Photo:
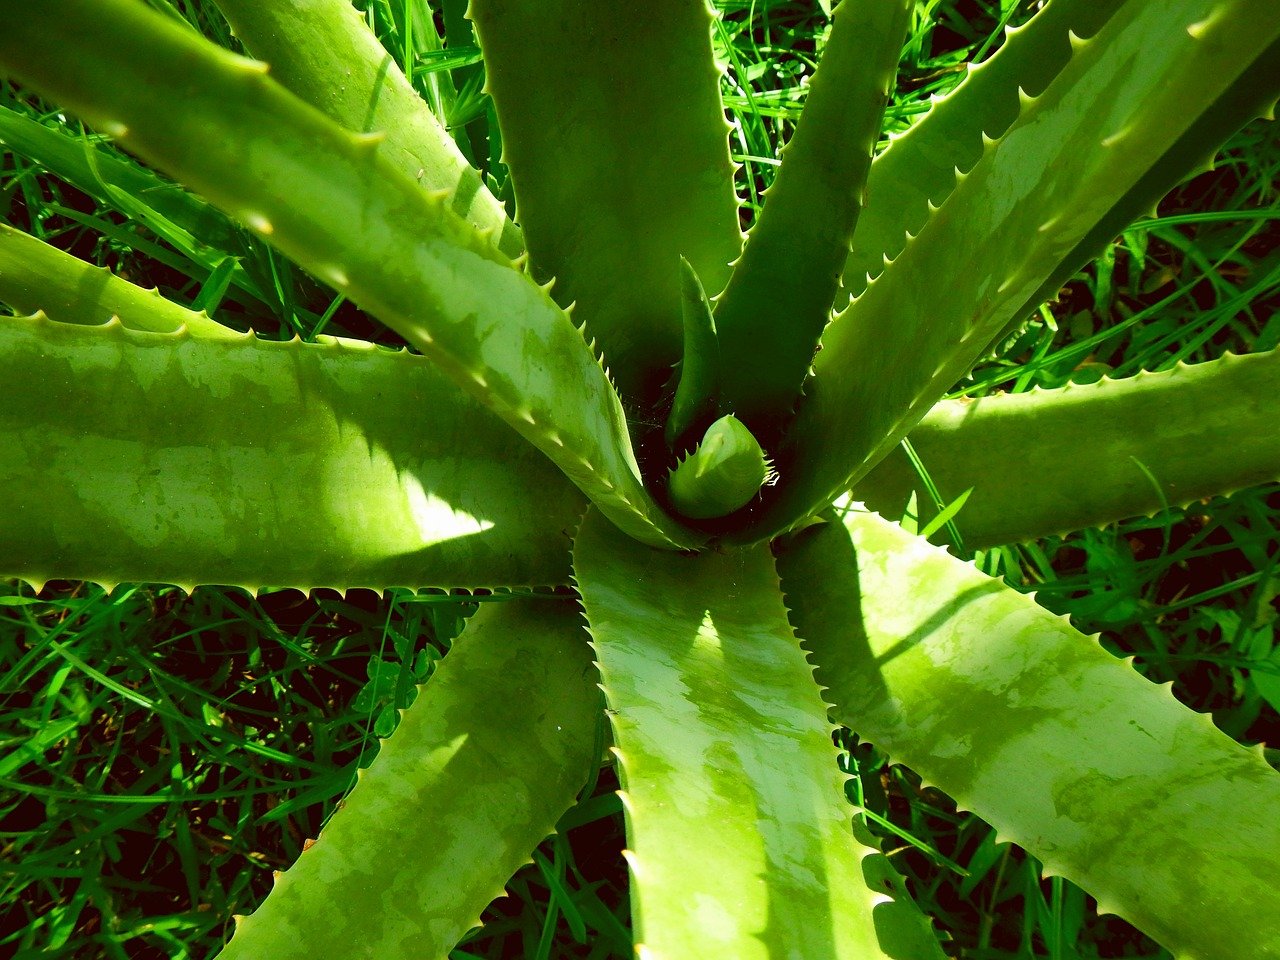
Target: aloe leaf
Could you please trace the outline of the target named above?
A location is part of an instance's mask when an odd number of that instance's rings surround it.
[[[669,447],[680,453],[688,433],[713,420],[718,412],[721,382],[721,364],[716,328],[710,303],[700,280],[693,268],[685,258],[680,257],[683,334],[683,351],[673,403],[666,427],[666,439]]]
[[[827,328],[807,396],[776,459],[789,482],[766,512],[756,535],[795,523],[874,467],[966,370],[1054,269],[1199,117],[1280,36],[1280,6],[1269,0],[1178,0],[1160,6],[1130,3],[1112,17],[1094,39],[1078,41],[1072,60],[1037,98],[1025,97],[1021,116],[972,169],[893,264]]]
[[[518,230],[430,110],[348,0],[216,0],[219,7],[250,54],[270,64],[272,78],[344,127],[359,133],[385,132],[386,140],[381,151],[395,167],[429,191],[446,191],[453,211],[483,231],[492,232],[501,251],[511,258],[523,253],[523,241]]]
[[[709,7],[704,0],[635,0],[611,5],[608,17],[600,17],[597,7],[572,0],[472,0],[470,11],[486,61],[488,91],[493,95],[517,202],[517,219],[524,230],[535,277],[555,281],[555,296],[599,343],[625,397],[642,403],[655,400],[671,366],[680,361],[682,338],[678,255],[686,256],[711,295],[720,291],[742,246],[717,69],[711,52]]]
[[[743,423],[731,415],[726,415],[712,424],[695,450],[671,471],[668,483],[668,492],[673,505],[681,515],[695,519],[711,519],[725,516],[739,509],[755,497],[769,476],[770,465],[756,439]]]
[[[1153,214],[1160,199],[1193,174],[1212,168],[1216,146],[1223,143],[1249,121],[1266,114],[1280,95],[1280,41],[1276,41],[1237,78],[1162,157],[1062,260],[1057,268],[1012,316],[1012,325],[1022,321],[1040,304],[1054,297],[1075,272],[1102,252],[1106,245],[1138,218]]]
[[[269,79],[262,64],[239,57],[202,40],[171,19],[131,0],[60,0],[32,9],[11,0],[0,0],[0,12],[14,21],[0,36],[0,64],[236,216],[295,260],[399,332],[457,382],[546,454],[621,527],[649,543],[687,547],[699,539],[665,516],[643,487],[620,401],[594,355],[561,309],[485,237],[451,211],[447,197],[430,198],[378,153],[378,138],[348,133]],[[184,97],[172,97],[172,84],[181,77]]]
[[[1072,58],[1071,37],[1092,37],[1127,0],[1050,0],[1029,22],[1018,28],[1006,28],[1006,41],[994,55],[982,63],[967,65],[965,79],[946,97],[934,100],[928,112],[904,133],[891,139],[888,147],[873,161],[866,184],[870,201],[860,218],[842,281],[849,294],[857,297],[865,288],[869,277],[877,276],[927,222],[933,205],[940,205],[957,185],[957,170],[967,171],[984,156],[984,135],[997,138],[1017,120],[1021,111],[1019,90],[1037,97]]]
[[[1280,888],[1273,883],[1276,850],[1280,849],[1280,777],[1255,750],[1246,750],[1159,687],[1026,597],[874,514],[852,509],[838,520],[798,533],[778,560],[797,631],[811,650],[838,719],[990,821],[1002,840],[1017,842],[1044,861],[1046,874],[1067,876],[1097,898],[1100,911],[1118,913],[1179,956],[1216,960],[1269,960],[1280,955]]]
[[[691,556],[656,552],[622,536],[592,510],[575,542],[574,567],[613,725],[627,827],[636,955],[657,958],[857,958],[884,957],[876,936],[883,891],[872,892],[863,880],[860,862],[870,851],[855,842],[822,699],[786,619],[768,547]]]
[[[400,725],[311,847],[277,880],[271,894],[251,916],[241,919],[220,960],[413,960],[445,957],[467,929],[479,924],[482,907],[503,893],[502,886],[567,809],[593,769],[600,695],[578,612],[572,603],[524,600],[484,604],[401,719]]]
[[[1141,374],[1130,379],[940,403],[911,431],[910,440],[944,503],[972,487],[973,493],[953,520],[969,548],[1020,541],[1106,523],[1280,479],[1280,350]],[[919,520],[926,523],[935,511],[907,457],[898,449],[855,486],[854,497],[891,520],[901,517],[914,492],[921,509]]]
[[[155,290],[145,290],[112,275],[110,271],[86,263],[6,224],[0,223],[0,301],[17,311],[32,314],[38,311],[59,322],[100,325],[115,317],[131,329],[173,334],[184,329],[205,338],[240,338],[239,334],[209,318],[205,313],[191,311],[169,302]]]
[[[567,581],[569,536],[585,505],[582,497],[543,456],[513,439],[508,427],[442,377],[426,360],[353,341],[271,343],[247,334],[231,339],[137,332],[113,322],[100,328],[62,324],[39,318],[0,318],[0,500],[7,506],[0,532],[0,572],[40,583],[51,577],[114,582],[164,581],[190,588],[199,583],[339,588],[525,586],[559,585]]]
[[[734,413],[764,438],[776,431],[794,406],[831,310],[857,224],[873,148],[879,138],[886,99],[893,83],[912,4],[903,0],[846,0],[835,10],[833,27],[812,80],[799,124],[783,153],[783,161],[730,280],[715,309],[724,363],[724,411]]]

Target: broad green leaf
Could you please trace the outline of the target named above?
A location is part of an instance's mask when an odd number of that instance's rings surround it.
[[[524,600],[484,604],[402,718],[397,729],[310,848],[277,880],[271,894],[251,916],[242,919],[219,960],[416,960],[445,957],[464,933],[480,923],[480,913],[565,811],[592,771],[600,698],[579,613],[571,602]]]
[[[1137,375],[1130,379],[939,403],[911,432],[910,441],[945,503],[972,487],[973,493],[953,520],[969,548],[1020,541],[1108,523],[1280,478],[1280,350]],[[922,522],[936,512],[907,456],[898,449],[855,486],[855,497],[891,520],[902,516],[914,491]]]
[[[935,100],[927,113],[875,158],[867,178],[867,193],[872,200],[860,216],[852,250],[844,268],[843,282],[849,294],[857,297],[865,288],[869,277],[877,277],[930,218],[932,205],[940,205],[957,185],[957,172],[970,170],[983,156],[986,137],[998,137],[1018,119],[1022,109],[1019,90],[1037,97],[1072,59],[1072,37],[1092,37],[1127,0],[1050,0],[1025,26],[1007,29],[1007,39],[995,54],[980,64],[966,65],[966,76],[947,97]]]
[[[131,331],[114,322],[101,328],[60,324],[43,319],[0,318],[0,501],[7,505],[0,529],[0,572],[40,583],[49,578],[88,579],[107,584],[155,580],[191,586],[208,583],[338,588],[528,586],[566,583],[571,532],[585,505],[582,496],[533,448],[515,442],[513,433],[484,408],[463,396],[425,360],[354,341],[327,340],[320,344],[266,342],[247,334],[231,340]]]
[[[251,254],[250,237],[219,210],[175,184],[160,177],[90,136],[76,136],[67,130],[50,127],[7,107],[0,105],[0,143],[92,197],[115,208],[177,248],[192,263],[212,272],[230,256],[240,258]],[[231,299],[251,305],[276,303],[269,286],[236,262],[230,267]]]
[[[1044,861],[1046,874],[1068,876],[1098,900],[1100,911],[1118,913],[1180,956],[1211,960],[1272,960],[1280,955],[1280,888],[1273,881],[1280,842],[1280,777],[1256,751],[1246,750],[1137,672],[1032,600],[873,514],[853,508],[792,538],[778,561],[796,629],[815,659],[837,719],[992,823],[1003,840],[1015,841]]]
[[[230,212],[299,263],[399,332],[458,383],[548,456],[619,525],[648,543],[689,546],[700,539],[668,518],[644,490],[621,403],[595,357],[563,311],[495,246],[452,210],[448,196],[430,197],[377,152],[380,137],[348,133],[269,79],[264,65],[219,49],[172,19],[131,0],[58,0],[32,8],[13,0],[0,0],[0,14],[11,23],[0,36],[0,65]],[[172,95],[180,77],[183,97]]]
[[[1127,3],[1091,40],[1077,42],[1072,59],[1038,97],[1024,97],[1021,116],[998,140],[989,142],[983,156],[888,269],[827,328],[804,402],[776,459],[785,482],[754,535],[785,528],[821,506],[879,462],[972,364],[993,338],[1085,236],[1245,70],[1280,36],[1280,7],[1271,0],[1178,0],[1160,5]]]
[[[131,329],[175,334],[183,328],[203,338],[240,338],[240,334],[221,325],[204,314],[185,309],[166,300],[154,290],[144,290],[114,276],[107,270],[95,267],[5,224],[0,223],[0,300],[16,311],[32,314],[38,311],[59,322],[100,325],[115,317]]]
[[[1157,204],[1167,193],[1193,174],[1212,168],[1216,145],[1223,143],[1245,124],[1273,109],[1280,92],[1280,41],[1276,41],[1237,78],[1160,159],[1060,262],[1057,268],[1012,316],[1011,325],[1024,320],[1038,305],[1057,296],[1062,286],[1089,260],[1100,255],[1109,243],[1140,217],[1153,215]]]
[[[872,153],[880,133],[885,103],[893,83],[912,4],[906,0],[847,0],[836,9],[834,24],[809,88],[798,128],[784,149],[782,164],[715,312],[724,363],[724,411],[740,418],[768,445],[794,407],[832,308],[862,205]]]
[[[885,957],[877,941],[879,923],[897,924],[901,915],[876,905],[888,899],[883,887],[868,888],[859,863],[872,851],[855,842],[822,700],[807,661],[790,630],[768,547],[691,556],[657,552],[624,537],[593,511],[585,521],[575,545],[574,566],[614,731],[627,823],[636,955],[657,960],[714,956],[750,960],[769,957],[826,959]]]
[[[424,102],[348,0],[217,0],[218,5],[249,52],[270,65],[272,78],[344,127],[358,133],[385,132],[386,140],[381,152],[403,173],[429,191],[448,191],[451,209],[480,229],[494,233],[499,249],[512,258],[524,251],[520,231],[510,222],[501,203],[494,198]]]
[[[742,246],[725,123],[710,39],[711,20],[706,0],[627,0],[609,5],[606,17],[598,5],[570,0],[472,0],[470,10],[486,60],[487,89],[493,95],[517,202],[517,219],[524,231],[535,277],[555,281],[554,295],[599,344],[625,398],[633,402],[651,402],[681,356],[680,255],[690,262],[711,296],[719,293]]]

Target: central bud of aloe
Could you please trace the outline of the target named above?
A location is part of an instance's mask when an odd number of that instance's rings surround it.
[[[717,420],[709,427],[698,447],[669,474],[668,492],[672,505],[683,515],[692,519],[712,519],[728,515],[746,505],[770,478],[770,464],[758,442],[746,426],[731,414]]]
[[[769,478],[772,469],[758,441],[744,423],[722,409],[721,392],[720,349],[711,305],[698,276],[687,260],[680,258],[684,355],[677,369],[677,384],[665,431],[666,443],[676,456],[688,451],[699,431],[706,429],[696,447],[669,472],[668,493],[672,506],[687,519],[709,520],[725,516],[747,505]]]

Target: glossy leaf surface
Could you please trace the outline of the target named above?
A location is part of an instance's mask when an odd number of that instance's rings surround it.
[[[1020,117],[999,140],[989,142],[983,156],[884,274],[828,327],[802,407],[776,459],[781,474],[791,477],[763,519],[760,534],[777,531],[825,504],[878,463],[967,370],[1052,271],[1217,98],[1280,36],[1280,7],[1267,0],[1181,0],[1167,5],[1126,4],[1095,37],[1078,44],[1069,63],[1037,98],[1024,98]]]
[[[378,140],[345,131],[271,81],[262,65],[217,48],[166,17],[130,0],[59,0],[56,4],[22,12],[6,1],[0,9],[13,23],[0,37],[0,63],[228,211],[395,330],[543,452],[622,526],[648,543],[688,546],[699,539],[666,517],[643,488],[620,401],[591,351],[559,307],[490,242],[451,210],[446,197],[430,198],[376,151]],[[172,80],[183,76],[183,99],[171,96]]]
[[[1105,524],[1280,478],[1280,351],[1239,357],[1229,356],[1202,364],[1091,384],[938,403],[910,434],[910,440],[944,504],[973,489],[954,521],[969,548],[1020,541]],[[901,518],[914,492],[922,524],[936,515],[929,496],[907,456],[898,449],[857,485],[854,495],[888,518]]]
[[[317,840],[277,882],[265,903],[237,925],[235,936],[218,957],[224,960],[412,960],[445,957],[531,850],[552,828],[591,773],[600,695],[578,614],[572,602],[526,601],[484,604],[412,705]]]
[[[503,159],[509,165],[534,275],[541,281],[555,280],[554,294],[562,305],[574,304],[574,318],[599,345],[623,395],[633,402],[653,401],[682,352],[679,257],[688,259],[712,297],[722,288],[741,244],[717,70],[711,55],[711,17],[705,0],[623,0],[609,5],[608,16],[577,0],[473,0],[469,7],[487,63],[487,87],[494,97],[503,139]]]
[[[36,319],[0,319],[0,497],[9,508],[0,531],[0,571],[38,583],[55,576],[107,582],[160,580],[187,586],[209,583],[311,587],[532,586],[566,582],[571,531],[584,507],[583,498],[535,449],[513,445],[511,431],[482,407],[464,397],[426,361],[349,340],[315,344],[265,342],[247,334],[231,340],[129,331],[116,324],[93,328]],[[543,506],[535,513],[523,507],[533,497]]]
[[[624,537],[593,512],[577,537],[574,565],[613,725],[628,827],[637,954],[658,959],[712,955],[750,959],[782,956],[823,960],[880,957],[873,909],[886,895],[869,890],[859,863],[871,851],[855,843],[825,713],[807,661],[787,623],[770,554],[764,546],[727,554],[676,556],[656,552]]]
[[[1270,960],[1280,955],[1280,889],[1271,883],[1280,836],[1280,777],[1257,752],[1244,749],[1184,705],[1033,601],[874,514],[848,509],[842,518],[799,533],[779,562],[797,630],[811,650],[838,719],[987,819],[1005,840],[1014,840],[1042,859],[1048,872],[1071,877],[1099,901],[1099,910],[1121,914],[1179,956],[1215,960]]]

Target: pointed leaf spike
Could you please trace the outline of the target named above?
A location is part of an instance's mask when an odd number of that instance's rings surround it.
[[[715,324],[710,303],[698,275],[688,260],[680,256],[682,318],[684,331],[683,358],[679,366],[679,380],[672,409],[666,427],[666,438],[669,447],[682,453],[682,443],[690,432],[703,429],[718,413],[720,386],[720,357]]]
[[[725,516],[742,507],[754,497],[769,478],[769,465],[758,442],[744,424],[730,414],[716,421],[707,431],[699,447],[671,473],[668,491],[674,506],[681,514],[694,519],[709,519]]]

